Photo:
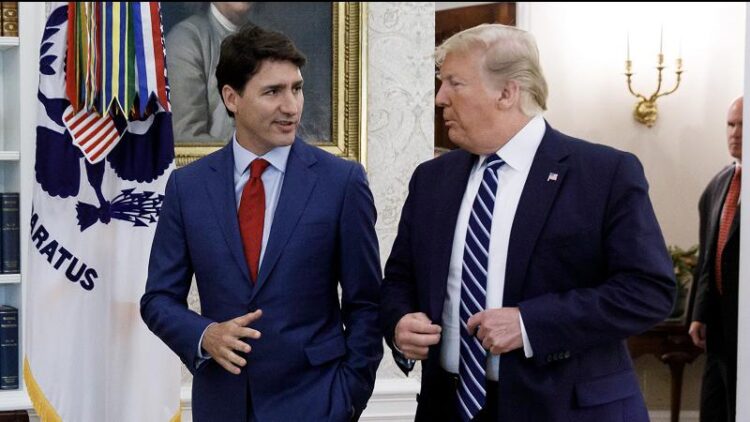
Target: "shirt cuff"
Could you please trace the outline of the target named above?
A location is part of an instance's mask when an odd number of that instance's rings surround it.
[[[393,357],[397,364],[403,368],[401,369],[405,372],[410,371],[414,368],[416,362],[415,360],[406,358],[403,353],[398,347],[395,342],[395,337],[392,343],[394,352]]]
[[[200,368],[204,363],[213,358],[209,354],[203,353],[202,344],[203,337],[204,337],[208,328],[213,325],[218,323],[214,322],[206,327],[203,332],[199,340],[197,349],[196,358],[195,369]]]
[[[520,326],[522,337],[524,352],[526,358],[530,358],[533,357],[533,350],[530,343],[523,321],[522,315],[519,310],[519,318]]]

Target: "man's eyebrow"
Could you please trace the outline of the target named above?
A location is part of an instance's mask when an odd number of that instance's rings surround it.
[[[285,84],[273,84],[271,85],[267,85],[262,87],[262,90],[278,90],[284,88]]]
[[[263,86],[261,90],[270,90],[272,89],[279,90],[284,88],[289,85],[284,83],[278,83],[280,84],[275,84]],[[292,83],[292,87],[297,87],[303,85],[304,81],[301,79]]]

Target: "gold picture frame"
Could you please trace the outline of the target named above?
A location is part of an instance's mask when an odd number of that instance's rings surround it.
[[[332,123],[331,127],[332,139],[314,144],[326,151],[341,157],[366,164],[366,113],[367,95],[366,91],[367,47],[366,28],[367,16],[365,3],[347,2],[334,2],[332,8],[332,65],[331,74],[332,80],[331,111]],[[175,143],[175,160],[178,168],[217,150],[226,144],[226,140],[217,140],[216,142],[184,144]],[[316,101],[313,97],[306,101]]]

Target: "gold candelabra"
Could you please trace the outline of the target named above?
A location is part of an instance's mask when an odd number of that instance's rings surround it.
[[[634,91],[632,87],[631,79],[634,74],[632,71],[632,61],[630,57],[629,35],[627,47],[626,74],[629,92],[639,100],[635,107],[633,114],[635,119],[651,128],[656,120],[658,113],[656,102],[658,98],[674,93],[679,87],[683,70],[682,65],[682,57],[676,58],[676,85],[670,90],[665,92],[661,92],[662,84],[662,73],[666,66],[664,64],[664,57],[662,49],[663,43],[663,31],[660,40],[660,49],[657,58],[657,64],[656,68],[658,72],[657,87],[654,93],[647,97]]]

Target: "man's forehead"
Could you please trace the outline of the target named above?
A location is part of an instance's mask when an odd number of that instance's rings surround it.
[[[264,60],[259,67],[257,72],[253,75],[251,79],[267,81],[268,80],[282,80],[287,81],[291,79],[293,84],[298,81],[302,81],[301,71],[300,68],[290,61],[270,60]]]
[[[743,103],[741,99],[740,101],[736,101],[731,105],[729,110],[728,113],[728,120],[742,120],[743,108]]]

